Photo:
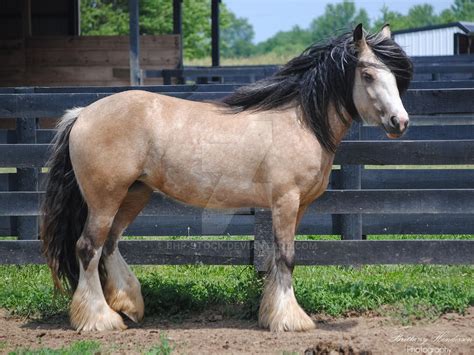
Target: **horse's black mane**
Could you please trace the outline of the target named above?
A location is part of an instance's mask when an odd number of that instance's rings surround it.
[[[223,104],[231,108],[233,112],[239,112],[250,109],[257,110],[268,110],[282,108],[292,105],[297,105],[301,108],[303,120],[313,132],[322,146],[329,151],[335,152],[336,147],[334,137],[329,125],[328,114],[329,106],[332,102],[340,119],[345,122],[342,111],[346,110],[353,118],[357,118],[357,111],[354,105],[352,94],[356,66],[358,66],[357,47],[353,40],[353,32],[348,32],[325,43],[314,44],[306,49],[303,53],[287,63],[274,75],[247,86],[241,87],[234,93],[224,99]],[[388,67],[395,75],[400,94],[406,91],[412,77],[412,63],[403,50],[391,39],[379,34],[366,35],[366,42],[378,59]]]

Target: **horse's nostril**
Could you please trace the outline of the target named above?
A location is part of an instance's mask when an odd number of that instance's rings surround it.
[[[407,119],[406,122],[405,120],[403,124],[404,128],[405,130],[408,126],[409,122]]]
[[[392,126],[393,127],[398,129],[399,127],[399,120],[397,116],[391,116],[390,118],[390,122]]]

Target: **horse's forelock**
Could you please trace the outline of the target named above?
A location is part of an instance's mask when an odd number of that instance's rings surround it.
[[[413,76],[413,63],[404,51],[393,39],[385,37],[379,34],[375,34],[367,36],[367,42],[372,51],[375,55],[395,76],[398,88],[400,93],[404,93],[408,88]]]

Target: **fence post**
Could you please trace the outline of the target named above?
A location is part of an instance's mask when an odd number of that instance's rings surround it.
[[[129,0],[128,7],[129,5],[129,46],[130,46],[129,50],[130,80],[130,85],[135,86],[142,85],[140,73],[140,46],[139,23],[139,0]]]
[[[25,144],[36,144],[36,129],[37,127],[36,118],[26,117],[20,117],[16,119],[16,143]],[[14,181],[13,188],[18,191],[38,191],[38,170],[35,168],[17,168],[16,178]],[[18,239],[23,240],[27,240],[38,239],[38,218],[35,216],[19,216],[16,220],[17,231]],[[20,88],[15,89],[15,93],[33,93],[35,88]]]
[[[220,66],[220,40],[219,17],[219,5],[222,0],[212,0],[211,5],[211,36],[212,58],[212,66]]]
[[[255,211],[254,248],[253,261],[254,266],[259,273],[266,272],[266,261],[269,254],[272,250],[273,246],[273,232],[272,217],[271,210],[256,208]]]
[[[182,68],[183,66],[183,45],[182,22],[182,0],[173,0],[173,34],[179,35],[180,40],[179,47],[179,56],[177,68]]]
[[[362,214],[343,214],[340,219],[342,240],[362,240]],[[362,169],[361,165],[345,165],[341,165],[341,181],[340,188],[345,189],[361,189],[361,175]],[[350,140],[360,140],[361,130],[361,124],[357,122],[354,122],[346,138]]]

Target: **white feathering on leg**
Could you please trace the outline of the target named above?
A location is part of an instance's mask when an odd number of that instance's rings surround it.
[[[120,315],[110,308],[106,302],[102,290],[99,277],[97,272],[92,272],[97,270],[98,262],[101,256],[102,248],[96,251],[94,256],[90,262],[86,272],[83,267],[82,261],[79,261],[80,271],[80,276],[78,286],[74,294],[70,309],[70,318],[72,326],[79,331],[93,331],[116,330],[127,329]]]
[[[269,272],[265,281],[265,286],[259,312],[259,327],[267,328],[273,331],[305,331],[316,328],[314,322],[304,311],[299,305],[295,297],[293,287],[282,284],[281,279],[278,275],[279,271],[272,258],[272,262],[269,268]]]

